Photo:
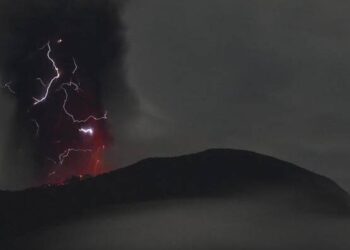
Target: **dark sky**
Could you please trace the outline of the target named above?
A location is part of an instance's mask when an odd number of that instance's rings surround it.
[[[109,156],[110,163],[118,162],[117,166],[128,164],[149,156],[166,156],[193,152],[212,147],[228,147],[250,150],[278,157],[332,178],[350,191],[350,158],[348,142],[350,138],[350,116],[348,112],[350,88],[350,37],[349,20],[350,4],[346,1],[300,0],[233,1],[223,0],[130,0],[125,7],[123,19],[127,30],[126,37],[128,50],[125,65],[128,84],[136,97],[132,108],[128,107],[122,116],[111,116],[110,124],[115,136],[116,143]],[[11,120],[15,109],[15,102],[7,95],[0,95],[1,125],[0,140],[4,149]],[[110,98],[106,102],[107,108],[125,110]],[[3,164],[0,169],[0,184],[8,183]]]
[[[281,158],[330,177],[350,191],[349,145],[350,133],[350,27],[350,3],[346,1],[300,0],[237,1],[219,0],[147,0],[133,0],[128,4],[124,18],[128,31],[129,50],[127,58],[128,80],[140,98],[142,115],[131,127],[132,147],[141,151],[139,158],[150,155],[172,155],[191,152],[210,147],[229,147],[251,150]]]

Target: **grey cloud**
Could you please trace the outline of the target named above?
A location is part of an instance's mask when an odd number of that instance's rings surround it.
[[[127,25],[130,50],[128,57],[128,71],[129,81],[138,93],[161,110],[166,120],[161,126],[168,131],[160,143],[148,139],[148,148],[144,155],[183,153],[208,147],[227,147],[242,148],[272,155],[293,162],[335,179],[348,189],[350,177],[348,149],[350,115],[348,111],[349,104],[350,33],[348,27],[350,3],[342,1],[253,1],[166,1],[154,0],[145,2],[134,0],[129,3],[124,19]],[[170,149],[162,150],[160,144],[168,145]]]

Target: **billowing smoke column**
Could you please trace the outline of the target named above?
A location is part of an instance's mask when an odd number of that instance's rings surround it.
[[[7,48],[2,64],[3,90],[16,99],[17,106],[8,148],[8,157],[16,157],[17,150],[24,144],[30,147],[35,170],[35,177],[39,183],[54,183],[61,182],[74,175],[97,175],[107,170],[103,160],[104,151],[112,144],[112,137],[108,128],[109,113],[104,104],[105,93],[122,91],[126,88],[123,82],[121,66],[124,47],[122,36],[123,31],[119,16],[120,5],[110,1],[92,0],[56,0],[28,1],[2,1],[0,7],[6,16],[6,26],[3,30],[4,38],[1,46]],[[112,70],[114,77],[109,77]],[[124,103],[116,101],[116,105]]]

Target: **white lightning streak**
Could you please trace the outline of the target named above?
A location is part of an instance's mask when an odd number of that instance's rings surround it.
[[[108,119],[107,114],[108,116],[107,110],[102,117],[97,117],[93,115],[88,116],[86,119],[80,120],[75,118],[73,114],[72,114],[66,109],[66,105],[68,100],[68,94],[67,90],[64,87],[60,88],[64,91],[65,95],[65,97],[63,105],[63,109],[66,114],[72,119],[73,123],[84,123],[91,119],[96,120],[94,121],[104,120]]]
[[[73,56],[72,60],[73,58],[74,68],[72,72],[72,73],[74,76],[77,70],[78,70],[78,66],[74,57]]]
[[[54,69],[56,73],[56,75],[51,79],[47,85],[45,90],[45,94],[40,98],[39,99],[35,98],[33,98],[34,100],[34,105],[36,105],[46,100],[47,97],[49,93],[51,87],[55,80],[59,79],[60,77],[59,69],[56,64],[56,63],[51,56],[51,49],[50,42],[49,42],[45,45],[48,47],[47,56],[47,57],[50,61],[51,62]],[[44,45],[43,49],[45,47]]]
[[[93,136],[94,132],[93,128],[81,128],[80,127],[79,132],[86,134],[90,134],[88,135]]]
[[[70,148],[68,149],[67,149],[62,153],[59,155],[59,162],[61,166],[67,157],[68,158],[71,153],[74,152],[92,152],[92,150],[90,149],[82,149]]]
[[[38,78],[35,79],[38,80],[43,87],[47,87],[46,86],[42,79],[38,77]]]
[[[3,83],[2,88],[7,88],[12,94],[16,94],[16,93],[11,87],[12,82],[8,82],[4,84]]]
[[[76,83],[72,81],[64,83],[62,83],[60,87],[57,91],[64,89],[65,91],[64,85],[65,87],[65,85],[70,87],[72,86],[74,87],[74,91],[78,92],[80,89],[79,85]]]

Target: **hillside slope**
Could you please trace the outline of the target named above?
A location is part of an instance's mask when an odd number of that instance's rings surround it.
[[[75,217],[80,214],[112,205],[124,203],[166,199],[232,197],[236,199],[258,199],[270,205],[297,212],[332,213],[337,215],[349,213],[349,195],[331,180],[286,162],[270,157],[246,151],[223,149],[214,149],[190,155],[170,158],[155,158],[147,159],[125,168],[100,176],[82,181],[72,182],[63,186],[43,187],[14,192],[0,192],[0,236],[5,237],[17,235],[41,226],[57,222],[63,219]]]

